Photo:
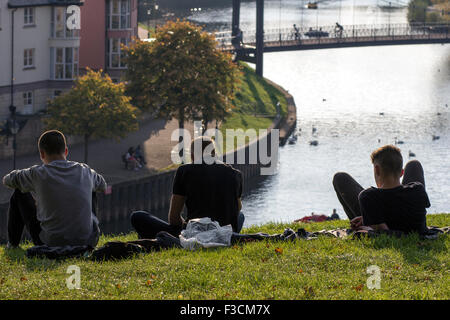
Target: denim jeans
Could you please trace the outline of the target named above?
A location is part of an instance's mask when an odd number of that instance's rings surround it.
[[[137,232],[140,239],[155,239],[157,232],[165,231],[176,237],[179,236],[183,228],[180,226],[173,226],[168,223],[145,211],[138,211],[131,214],[131,223],[133,227]],[[238,228],[237,232],[239,233],[243,226],[245,219],[244,215],[241,211],[238,215],[238,223],[237,221]]]

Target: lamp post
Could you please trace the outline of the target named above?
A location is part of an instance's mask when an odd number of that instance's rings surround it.
[[[11,117],[9,120],[9,130],[10,132],[13,136],[13,170],[17,169],[16,168],[16,154],[17,146],[16,137],[20,129],[18,124],[16,120],[16,107],[12,105],[10,107]]]
[[[150,39],[150,23],[151,9],[148,9],[147,12],[147,26],[148,34],[147,38]]]
[[[391,2],[389,2],[389,9],[388,13],[389,11],[388,18],[388,36],[390,36],[390,24],[391,8]]]
[[[147,21],[148,35],[149,40],[151,36],[150,29],[150,21],[152,14],[159,10],[159,5],[155,4],[153,7],[153,8],[147,10]],[[156,31],[156,21],[155,23],[155,33]]]

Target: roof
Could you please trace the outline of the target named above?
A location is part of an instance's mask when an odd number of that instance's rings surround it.
[[[83,2],[80,0],[9,0],[8,3],[8,7],[13,8],[27,7],[40,6],[49,6],[62,5],[66,6],[71,5],[83,5]]]

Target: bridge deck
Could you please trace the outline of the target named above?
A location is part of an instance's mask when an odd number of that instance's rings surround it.
[[[434,23],[426,24],[398,24],[376,25],[358,25],[340,26],[305,27],[289,29],[278,29],[264,30],[264,52],[270,52],[296,50],[300,50],[362,46],[438,43],[448,43],[450,40],[450,24]],[[223,31],[215,34],[218,42],[218,47],[225,51],[238,52],[244,55],[254,53],[256,45],[256,39],[253,31],[242,32],[239,38],[237,36],[233,37],[230,31]],[[243,43],[242,47],[234,47],[235,43]]]
[[[349,47],[368,46],[389,45],[412,44],[441,43],[450,43],[450,33],[437,33],[435,34],[432,33],[428,34],[405,35],[385,36],[366,36],[339,38],[324,37],[322,38],[313,38],[297,40],[267,41],[264,42],[264,52],[292,51],[297,50],[304,50]],[[256,43],[246,43],[245,46],[237,49],[230,44],[219,46],[222,50],[231,52],[240,51],[253,52],[256,45]]]

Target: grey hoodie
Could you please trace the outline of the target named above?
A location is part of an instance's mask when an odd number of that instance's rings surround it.
[[[4,177],[3,182],[6,186],[24,192],[31,192],[36,200],[37,210],[37,218],[40,222],[41,228],[40,238],[47,246],[81,245],[89,245],[93,247],[97,244],[99,235],[98,220],[92,212],[92,192],[106,190],[106,183],[103,177],[85,164],[64,160],[57,160],[45,165],[37,165],[26,169],[13,171]]]

